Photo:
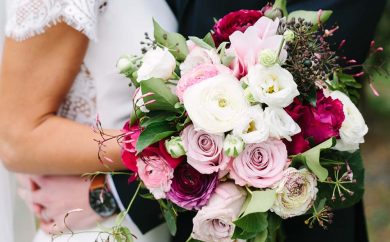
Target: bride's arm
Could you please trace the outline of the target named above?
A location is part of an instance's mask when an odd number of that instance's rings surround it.
[[[88,45],[88,39],[84,35],[65,24],[60,24],[48,29],[46,33],[22,42],[17,42],[11,39],[6,39],[4,49],[0,79],[0,157],[7,168],[13,171],[42,174],[78,174],[100,170],[105,170],[97,158],[97,144],[92,140],[98,136],[92,132],[90,127],[56,116],[56,112],[70,88],[75,77],[78,73]],[[117,162],[109,165],[113,170],[123,168],[120,159],[120,149],[114,140],[112,143],[107,143],[107,156]],[[120,131],[109,131],[115,134]]]

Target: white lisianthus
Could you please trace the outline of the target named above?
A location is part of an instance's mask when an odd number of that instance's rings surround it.
[[[249,105],[245,98],[244,92],[238,80],[233,76],[229,74],[219,74],[219,75],[206,79],[201,82],[188,87],[184,93],[183,98],[183,102],[187,113],[197,129],[201,129],[212,134],[218,134],[232,130],[239,123],[241,119],[247,112]]]
[[[248,72],[248,85],[253,95],[256,100],[269,106],[280,107],[285,107],[292,103],[294,97],[298,96],[299,92],[297,88],[297,84],[294,82],[293,77],[290,72],[276,64],[271,67],[265,67],[261,65],[256,65],[250,68]]]
[[[230,134],[228,134],[225,138],[223,147],[226,155],[232,157],[237,157],[244,149],[245,145],[243,141],[240,137]]]
[[[368,133],[368,128],[366,124],[362,115],[358,109],[353,103],[348,96],[343,93],[339,91],[334,91],[329,94],[333,99],[337,99],[341,101],[343,105],[343,111],[345,116],[345,120],[344,120],[340,129],[340,139],[338,140],[334,149],[341,151],[354,151],[359,149],[359,144],[364,142],[364,136]]]
[[[133,100],[135,105],[138,107],[139,107],[140,111],[144,113],[148,113],[149,111],[146,107],[143,99],[143,95],[141,89],[142,88],[137,88],[136,93]]]
[[[285,170],[283,177],[275,187],[276,191],[276,199],[274,204],[270,210],[278,215],[284,219],[301,215],[307,212],[312,206],[316,198],[318,190],[317,185],[317,181],[315,175],[304,168],[299,170],[291,167]]]
[[[165,141],[165,147],[168,153],[174,158],[178,158],[186,154],[186,153],[181,137],[177,136],[176,137],[172,137],[171,139]]]
[[[270,137],[281,139],[283,138],[289,141],[291,141],[291,136],[292,136],[301,132],[301,130],[299,126],[285,110],[281,108],[270,107],[266,107],[264,111],[264,118],[269,127],[270,131]]]
[[[173,72],[176,67],[176,61],[173,55],[165,48],[156,47],[155,49],[150,49],[143,57],[141,66],[137,72],[138,76],[137,77],[137,81],[140,82],[144,80],[147,80],[151,78],[160,78],[166,80],[170,78]]]
[[[189,72],[190,71],[195,67],[201,64],[221,64],[221,62],[220,58],[215,49],[212,49],[208,50],[197,46],[196,45],[190,53],[189,53],[184,61],[180,66],[181,74],[182,76]]]
[[[269,135],[269,125],[265,121],[264,117],[264,113],[260,105],[257,105],[249,107],[248,111],[241,119],[237,126],[233,130],[233,134],[237,136],[242,138],[245,143],[259,143],[264,141],[268,139]]]

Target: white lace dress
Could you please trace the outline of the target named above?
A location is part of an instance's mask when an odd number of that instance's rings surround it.
[[[104,127],[119,129],[129,117],[132,105],[130,103],[133,90],[128,85],[129,81],[119,74],[115,67],[116,61],[122,54],[129,53],[135,54],[140,52],[140,42],[144,37],[145,32],[152,33],[152,18],[156,19],[168,30],[172,31],[176,30],[177,24],[175,18],[164,0],[50,0],[11,0],[8,4],[8,15],[6,27],[6,35],[17,40],[21,41],[39,34],[43,34],[47,28],[61,21],[66,23],[84,34],[91,40],[80,72],[76,78],[73,86],[57,114],[91,126],[98,113]],[[169,232],[164,224],[143,235],[129,217],[125,223],[137,237],[139,242],[169,241]],[[82,233],[71,238],[67,236],[60,237],[54,241],[84,242],[95,241],[97,233]],[[51,241],[51,237],[39,231],[34,241],[39,242]],[[102,226],[111,227],[114,223],[114,217],[104,222]],[[90,228],[95,232],[98,228]]]

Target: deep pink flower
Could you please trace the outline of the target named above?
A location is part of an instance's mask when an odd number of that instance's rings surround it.
[[[124,132],[125,136],[124,135],[123,145],[121,153],[122,161],[124,164],[130,171],[137,172],[137,168],[136,161],[137,158],[136,153],[137,153],[135,148],[136,146],[137,141],[140,134],[140,128],[138,124],[137,124],[130,126],[130,122],[127,122],[124,126],[122,132]]]
[[[318,91],[317,96],[316,107],[314,107],[309,104],[304,104],[297,98],[295,98],[294,102],[285,109],[294,120],[301,128],[302,132],[292,137],[292,142],[285,142],[289,152],[289,154],[296,154],[301,153],[309,149],[310,147],[308,139],[311,138],[315,145],[323,142],[332,137],[339,137],[339,131],[345,118],[343,110],[343,104],[337,99],[333,99],[330,97],[325,97],[322,91]]]
[[[238,10],[240,11],[235,11],[228,14],[223,17],[214,25],[213,30],[213,38],[217,47],[224,41],[228,41],[231,34],[236,31],[244,32],[247,28],[253,25],[259,18],[263,16],[263,12],[258,10]]]
[[[187,163],[183,163],[175,169],[170,191],[167,194],[167,198],[179,206],[189,210],[195,209],[197,210],[206,205],[210,197],[214,191],[216,187],[218,180],[218,173],[208,174],[201,174],[195,169]]]

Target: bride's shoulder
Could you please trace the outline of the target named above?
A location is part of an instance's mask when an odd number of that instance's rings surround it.
[[[14,0],[7,2],[7,22],[5,30],[7,36],[20,41],[27,39],[36,35],[44,33],[47,28],[57,23],[62,21],[86,35],[89,39],[96,40],[97,38],[97,26],[99,14],[104,8],[107,0]]]

